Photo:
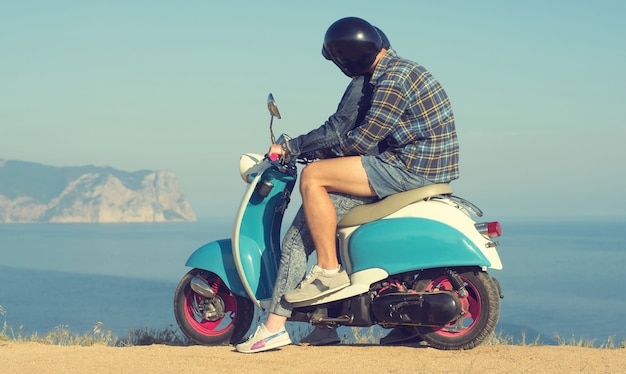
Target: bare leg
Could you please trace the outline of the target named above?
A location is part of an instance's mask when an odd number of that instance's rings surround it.
[[[358,196],[375,196],[375,193],[369,184],[366,173],[359,156],[352,156],[318,161],[310,164],[304,168],[301,174],[300,187],[305,215],[317,253],[317,265],[324,269],[335,269],[339,267],[336,251],[335,239],[337,222],[335,209],[328,194],[330,192],[338,192]]]
[[[281,316],[273,313],[269,313],[266,322],[264,323],[268,331],[272,332],[276,332],[284,327],[286,323],[287,317]]]

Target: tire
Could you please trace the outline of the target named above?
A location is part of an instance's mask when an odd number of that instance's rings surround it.
[[[193,269],[184,276],[179,283],[175,293],[174,302],[174,313],[179,327],[183,334],[195,344],[204,345],[219,345],[236,344],[242,341],[245,334],[250,328],[254,313],[254,305],[250,300],[234,294],[226,287],[221,278],[210,272],[197,269]],[[214,321],[203,319],[201,304],[206,303],[209,299],[197,294],[190,289],[190,281],[199,274],[211,285],[215,284],[219,285],[214,301],[224,307],[224,316]]]
[[[499,318],[500,310],[500,296],[497,285],[487,273],[475,268],[458,268],[453,270],[458,274],[466,289],[467,294],[464,298],[459,295],[465,315],[457,320],[440,327],[424,326],[415,327],[419,334],[427,343],[436,348],[446,350],[458,350],[471,349],[479,345],[494,331]],[[418,291],[452,290],[454,289],[444,269],[431,269],[422,273],[415,284],[414,289]]]

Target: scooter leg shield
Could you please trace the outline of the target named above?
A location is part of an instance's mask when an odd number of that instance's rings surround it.
[[[234,262],[232,252],[232,244],[230,239],[223,239],[206,244],[194,251],[186,262],[186,266],[210,271],[220,277],[228,288],[234,293],[241,296],[248,297],[239,277]]]

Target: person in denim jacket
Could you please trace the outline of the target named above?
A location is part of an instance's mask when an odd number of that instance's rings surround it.
[[[282,242],[281,258],[267,320],[257,328],[257,330],[247,341],[236,346],[237,351],[246,353],[259,352],[289,344],[291,341],[285,327],[286,319],[290,317],[293,307],[284,300],[284,294],[289,290],[294,289],[306,274],[308,257],[315,249],[302,207],[300,207]],[[286,141],[282,144],[273,146],[270,151],[280,148],[285,150],[284,155],[287,161],[302,157],[310,159],[326,159],[345,156],[341,150],[349,131],[362,122],[371,105],[372,87],[369,83],[370,75],[352,77],[334,114],[330,116],[324,124],[308,133]],[[352,208],[359,205],[376,201],[375,196],[361,197],[338,193],[331,193],[330,197],[336,212],[336,219],[339,220]],[[313,343],[320,344],[336,343],[339,341],[335,330],[325,329],[322,337]],[[390,45],[386,36],[381,30],[377,29],[389,49]],[[376,154],[380,152],[377,147],[367,153]]]

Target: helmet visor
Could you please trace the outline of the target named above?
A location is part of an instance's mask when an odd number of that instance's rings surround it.
[[[332,60],[332,58],[324,46],[322,48],[322,56],[327,60]]]

